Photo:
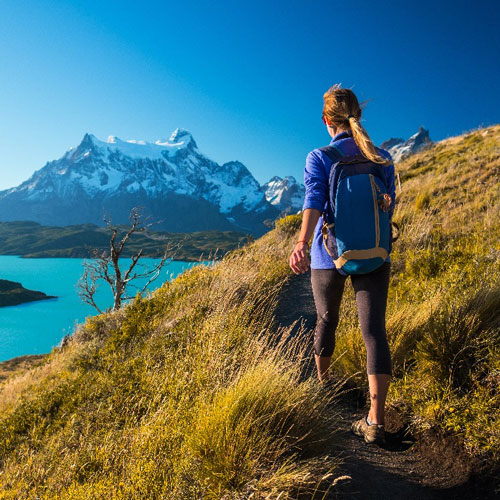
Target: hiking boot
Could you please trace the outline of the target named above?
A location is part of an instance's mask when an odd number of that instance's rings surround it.
[[[352,432],[356,435],[364,438],[365,443],[370,444],[374,443],[381,444],[385,444],[385,428],[383,424],[368,424],[366,417],[360,419],[353,422],[351,428]]]

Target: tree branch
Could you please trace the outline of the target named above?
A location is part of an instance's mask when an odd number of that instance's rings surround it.
[[[86,303],[92,306],[102,315],[102,311],[97,305],[94,298],[97,288],[97,284],[96,284],[98,277],[95,272],[95,270],[92,266],[92,264],[89,264],[88,267],[85,267],[84,272],[77,284],[78,292],[79,297]]]
[[[132,256],[132,262],[123,279],[123,282],[126,283],[130,280],[129,276],[132,271],[140,258],[142,255],[143,250],[141,248],[138,253]]]

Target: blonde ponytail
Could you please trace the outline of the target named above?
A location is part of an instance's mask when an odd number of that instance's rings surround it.
[[[348,120],[352,131],[354,139],[359,148],[364,156],[374,162],[379,164],[388,165],[392,163],[389,159],[382,157],[376,150],[373,143],[370,138],[368,134],[364,128],[361,124],[358,119],[353,116]]]
[[[330,123],[341,129],[351,129],[353,138],[361,152],[365,157],[374,162],[383,165],[388,165],[393,164],[391,160],[380,155],[377,151],[367,132],[360,122],[362,110],[357,98],[351,89],[347,89],[341,88],[341,84],[335,84],[323,95],[324,101],[323,116],[327,117]]]

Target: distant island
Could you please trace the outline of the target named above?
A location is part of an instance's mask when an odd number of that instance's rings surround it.
[[[79,258],[91,258],[91,247],[103,250],[109,250],[110,232],[106,227],[101,227],[91,223],[66,226],[45,226],[32,221],[14,221],[10,222],[0,222],[0,255],[19,255],[26,258],[68,257]],[[229,231],[212,230],[187,233],[177,233],[146,231],[132,234],[123,252],[123,257],[129,257],[141,248],[145,257],[161,257],[163,250],[168,243],[177,248],[172,260],[190,261],[209,260],[222,257],[225,253],[246,243],[252,236],[235,231]],[[126,233],[127,225],[120,230],[117,236],[120,238]]]
[[[28,302],[48,299],[53,298],[58,298],[55,296],[49,296],[42,292],[27,289],[22,286],[21,283],[0,279],[0,307],[17,305]]]

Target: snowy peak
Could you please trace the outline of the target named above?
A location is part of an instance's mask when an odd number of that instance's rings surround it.
[[[92,148],[94,147],[100,142],[95,135],[89,133],[85,133],[85,134],[79,146],[79,147],[83,148],[87,147],[88,148]]]
[[[301,209],[302,207],[305,194],[305,187],[297,182],[293,176],[287,176],[284,178],[277,176],[273,176],[269,181],[261,186],[261,190],[265,193],[266,200],[271,204],[282,210],[294,213]]]
[[[400,138],[391,138],[380,145],[381,149],[386,149],[391,155],[395,162],[399,161],[416,152],[434,143],[430,138],[429,131],[422,126],[420,126],[417,132],[406,141]]]
[[[268,186],[278,184],[283,182],[283,180],[281,177],[277,176],[273,176],[266,184],[265,182],[265,186]],[[296,182],[294,178],[292,176],[292,179]]]
[[[106,141],[102,141],[92,134],[86,133],[78,146],[70,148],[65,157],[69,154],[74,158],[86,153],[102,156],[107,159],[110,154],[116,154],[136,159],[142,158],[155,159],[160,159],[176,156],[180,150],[187,150],[192,153],[198,148],[192,136],[187,130],[178,128],[173,131],[168,140],[158,140],[154,142],[133,139],[127,140],[123,140],[118,137],[113,135],[109,135]]]
[[[420,126],[416,134],[415,134],[408,139],[408,141],[417,147],[428,144],[432,142],[429,135],[429,131],[422,126]]]
[[[181,128],[176,128],[172,133],[169,138],[168,142],[171,144],[177,144],[182,143],[187,145],[191,143],[196,148],[196,144],[190,132],[185,129]]]
[[[70,148],[60,159],[48,162],[21,185],[0,193],[0,206],[11,207],[8,217],[14,218],[31,210],[35,214],[40,211],[37,221],[51,224],[48,213],[53,213],[58,204],[68,204],[71,208],[61,213],[61,221],[102,223],[99,216],[81,213],[74,207],[85,206],[87,211],[93,206],[97,212],[108,205],[127,221],[131,202],[150,207],[151,214],[162,218],[166,215],[160,206],[171,206],[178,219],[167,222],[165,228],[182,226],[179,221],[190,221],[187,228],[211,228],[212,219],[214,227],[231,228],[260,233],[267,227],[262,221],[277,215],[278,209],[268,202],[257,181],[244,164],[238,161],[232,161],[221,165],[208,158],[200,152],[190,132],[177,127],[167,139],[153,142],[141,140],[125,140],[110,134],[105,141],[90,133],[86,133],[78,146]],[[19,210],[13,208],[13,199],[21,204]],[[194,203],[197,208],[189,208]]]
[[[380,148],[387,150],[389,150],[395,146],[405,142],[403,138],[391,138],[381,143]]]

